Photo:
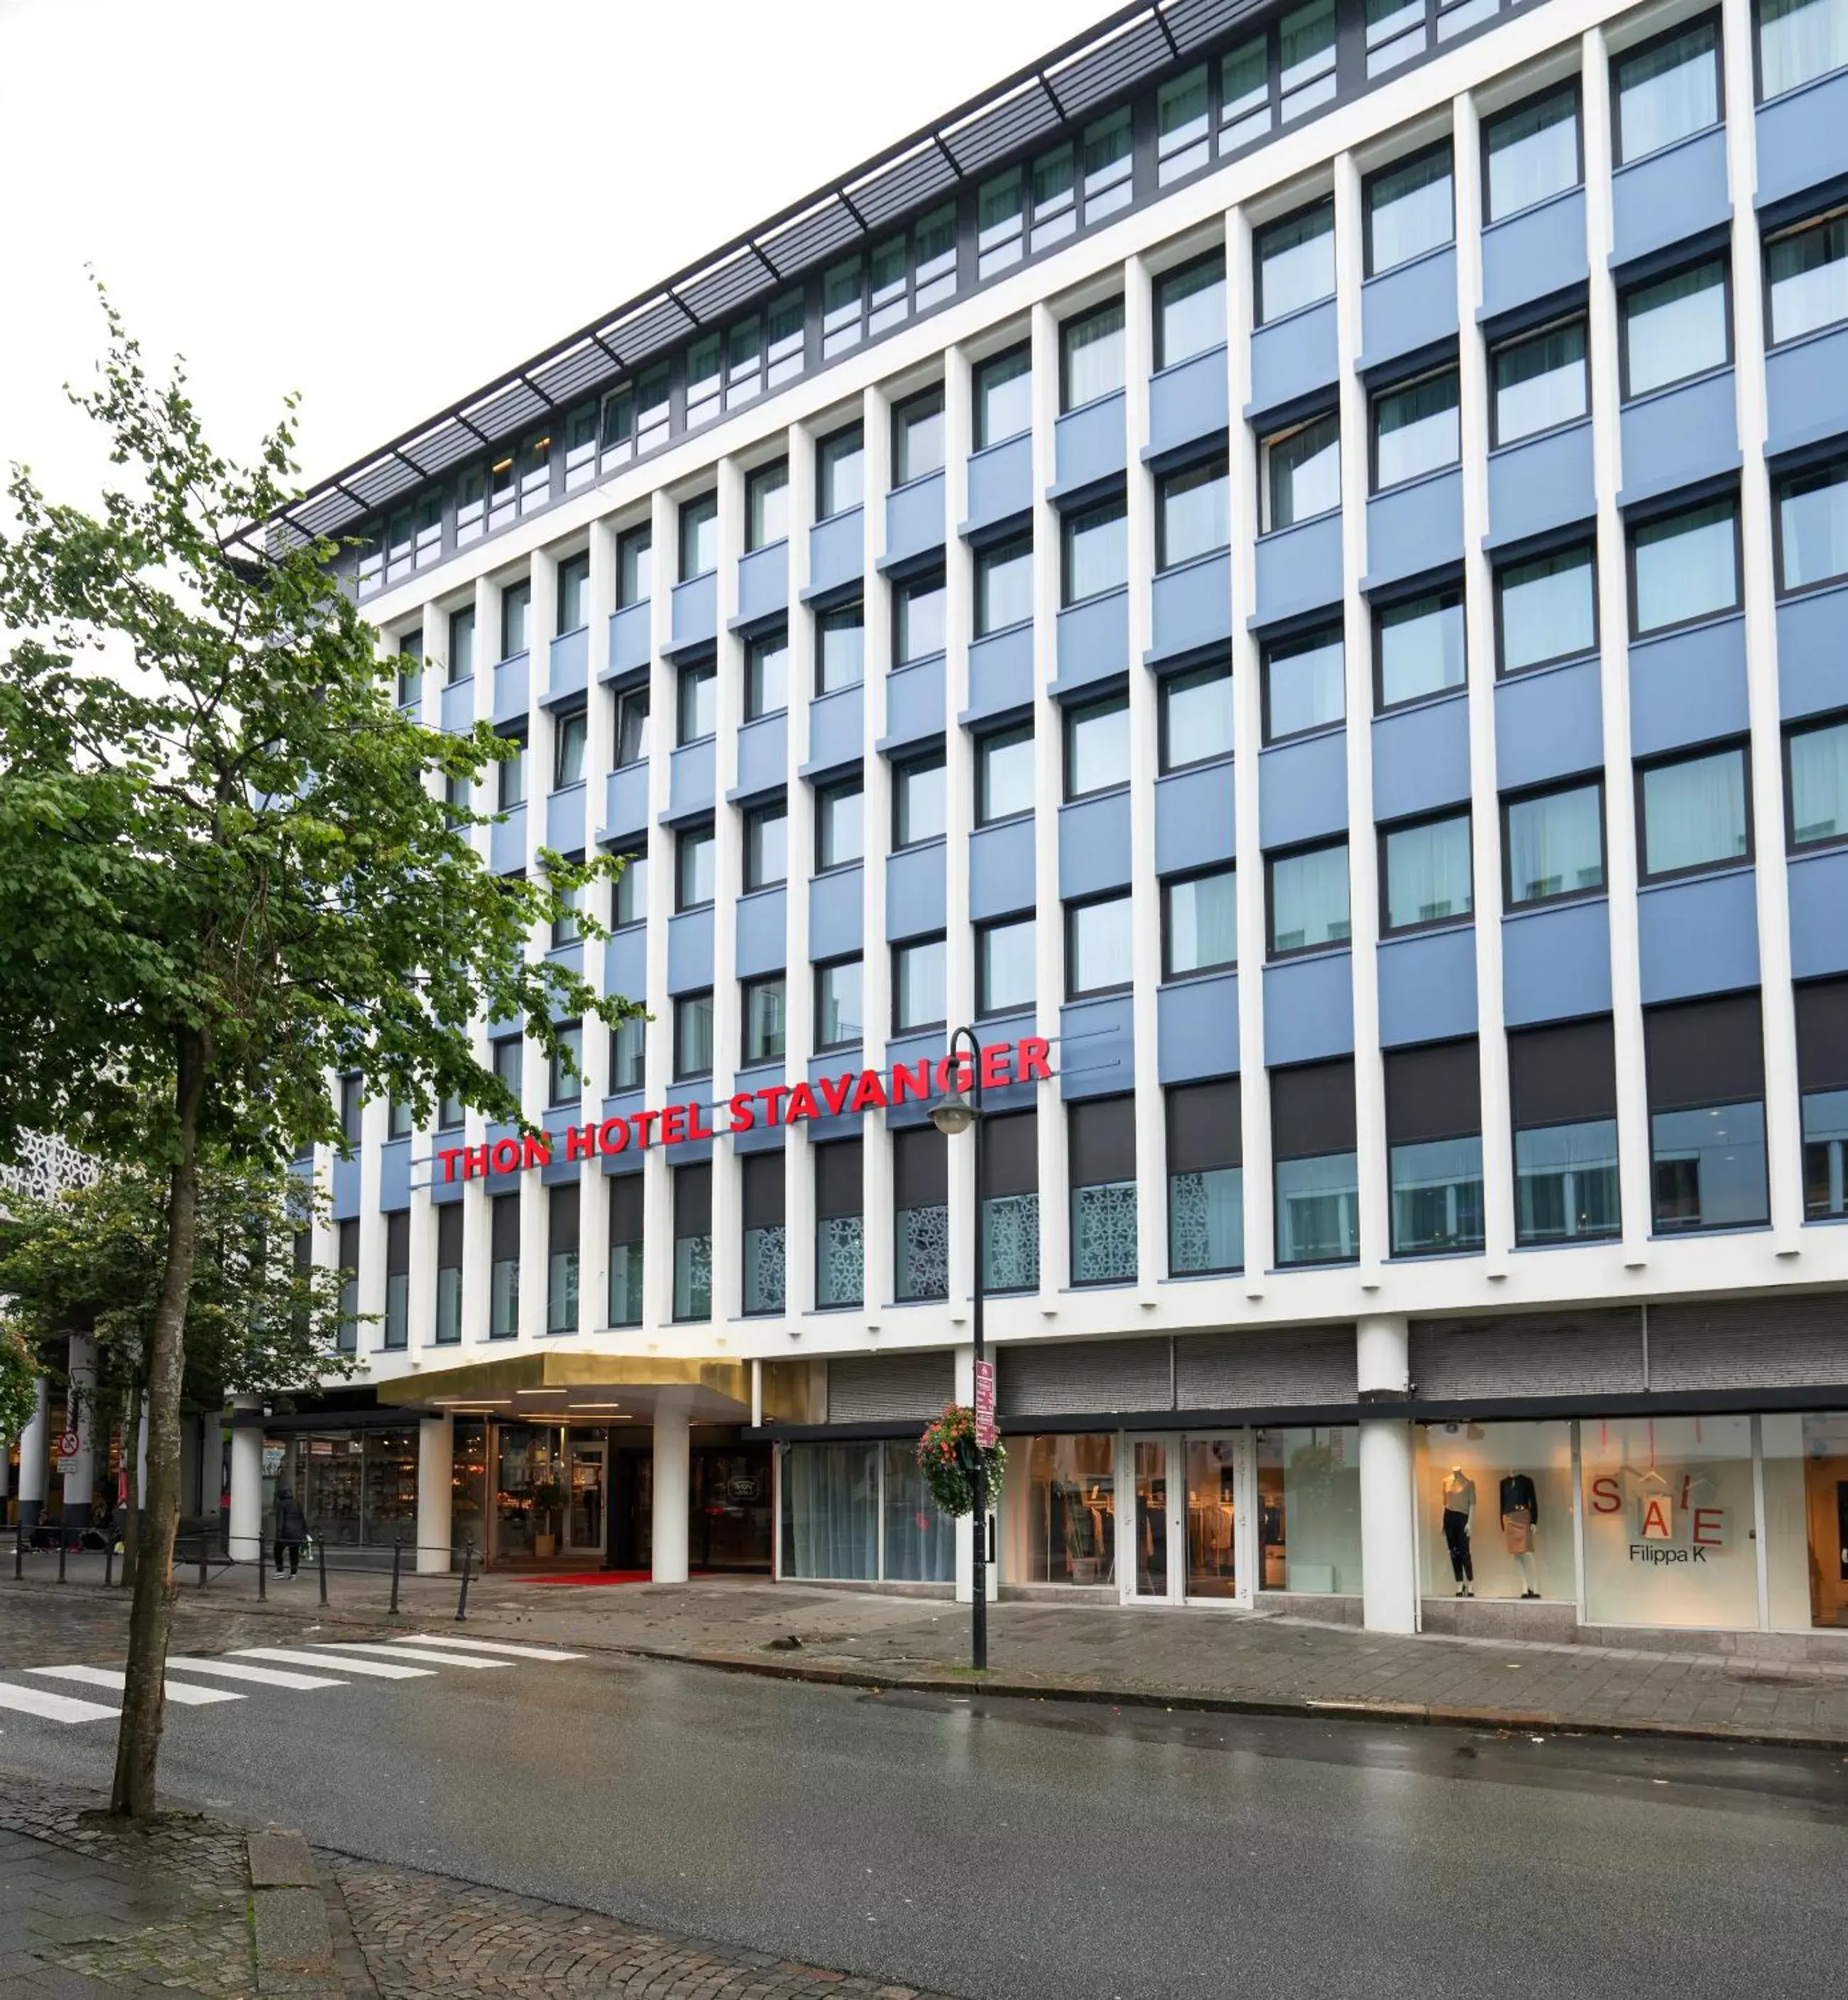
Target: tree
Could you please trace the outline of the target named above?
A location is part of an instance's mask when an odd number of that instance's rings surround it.
[[[179,363],[158,383],[101,287],[108,339],[95,387],[68,394],[107,435],[116,474],[97,513],[50,501],[16,467],[9,489],[16,526],[0,538],[0,628],[16,636],[0,668],[0,930],[9,955],[0,991],[0,1147],[29,1129],[63,1133],[99,1158],[144,1165],[163,1180],[165,1232],[148,1349],[148,1487],[113,1790],[114,1809],[139,1817],[154,1811],[179,1491],[179,1401],[199,1234],[201,1150],[278,1163],[306,1141],[340,1142],[326,1079],[344,1071],[426,1123],[443,1095],[517,1119],[513,1095],[478,1058],[474,1020],[516,1020],[554,1057],[561,1021],[596,1016],[612,1026],[637,1010],[544,953],[568,894],[615,872],[610,859],[575,865],[546,850],[536,878],[492,877],[471,837],[478,815],[451,825],[443,793],[512,751],[483,726],[465,735],[428,730],[395,708],[391,670],[334,572],[339,547],[282,526],[278,510],[294,497],[294,398],[248,467],[208,443]],[[587,910],[584,933],[606,934]]]
[[[0,1321],[0,1439],[17,1436],[36,1415],[36,1381],[38,1371],[32,1349],[24,1336],[9,1325]]]

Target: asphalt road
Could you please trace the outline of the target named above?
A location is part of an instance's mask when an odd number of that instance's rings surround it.
[[[597,1909],[636,1922],[988,2000],[1152,2000],[1234,1994],[1651,2000],[1838,1995],[1848,1952],[1848,1760],[1836,1756],[1099,1709],[1086,1705],[873,1695],[604,1658],[300,1691],[255,1689],[240,1703],[170,1710],[163,1777],[170,1801],[282,1820],[326,1845]],[[0,1765],[106,1785],[114,1728],[0,1714]]]

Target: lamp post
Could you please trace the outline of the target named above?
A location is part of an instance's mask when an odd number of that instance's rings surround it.
[[[981,1115],[981,1047],[972,1027],[964,1026],[954,1032],[948,1043],[950,1087],[932,1109],[932,1121],[938,1130],[951,1137],[977,1127]],[[973,1594],[971,1609],[971,1665],[975,1672],[985,1672],[987,1666],[986,1578],[988,1526],[987,1477],[981,1448],[977,1446],[972,1472],[975,1502],[973,1520]],[[985,1361],[984,1311],[985,1276],[981,1234],[984,1212],[983,1149],[978,1128],[975,1134],[973,1216],[973,1357],[978,1372]],[[970,1089],[964,1095],[956,1057],[965,1036],[968,1049]]]

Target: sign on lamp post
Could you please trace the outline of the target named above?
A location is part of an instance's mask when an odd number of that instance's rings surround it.
[[[976,1445],[984,1450],[993,1448],[999,1440],[995,1413],[995,1372],[994,1362],[985,1359],[974,1363],[974,1402]]]

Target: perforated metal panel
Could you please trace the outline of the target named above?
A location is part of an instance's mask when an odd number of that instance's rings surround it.
[[[888,1422],[915,1418],[923,1421],[937,1415],[954,1397],[954,1359],[947,1352],[834,1358],[828,1363],[828,1421],[831,1423]]]
[[[1548,1314],[1516,1315],[1470,1321],[1416,1323],[1411,1329],[1411,1372],[1415,1394],[1422,1400],[1628,1394],[1644,1390],[1641,1313],[1624,1307],[1559,1316]]]
[[[1180,1336],[1176,1342],[1176,1406],[1182,1410],[1259,1408],[1353,1403],[1357,1388],[1354,1328],[1346,1326],[1292,1333],[1270,1329]]]
[[[1172,1407],[1172,1341],[1162,1337],[1146,1339],[1061,1343],[1006,1348],[998,1356],[997,1399],[1003,1419],[1169,1409]]]
[[[1650,1387],[1656,1391],[1848,1385],[1848,1295],[1836,1294],[1649,1307],[1648,1321]]]

